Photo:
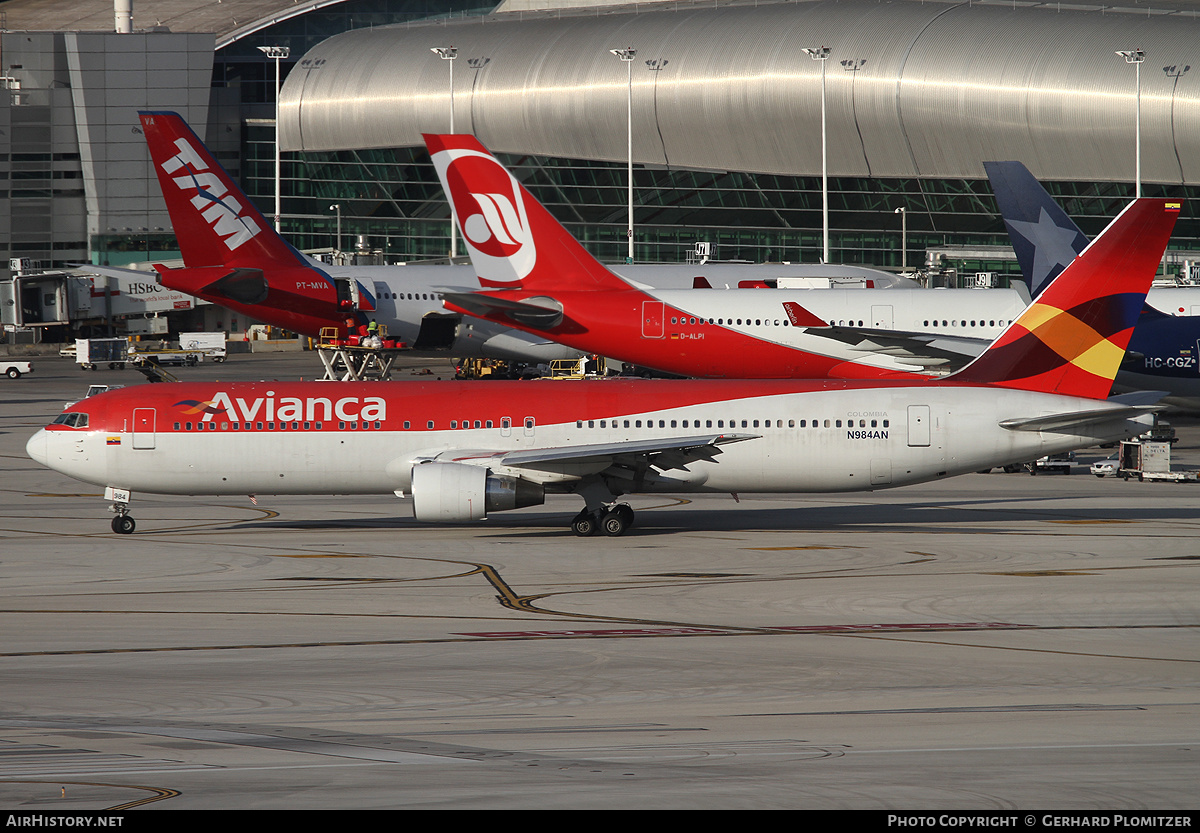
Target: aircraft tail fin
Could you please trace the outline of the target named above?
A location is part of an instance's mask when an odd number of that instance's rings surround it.
[[[305,265],[300,255],[278,235],[254,205],[212,155],[180,115],[169,111],[142,111],[138,114],[185,263],[189,267],[261,267],[270,262],[292,266]]]
[[[1099,399],[1107,397],[1182,206],[1178,199],[1136,199],[1107,227],[977,359],[947,379]]]
[[[584,249],[560,223],[471,135],[457,134],[439,135],[423,134],[435,168],[451,202],[468,252],[482,285],[488,288],[507,288],[549,292],[561,290],[628,289],[630,285],[602,265]]]
[[[1026,167],[1017,161],[983,163],[1020,266],[1034,298],[1086,248],[1089,240]]]

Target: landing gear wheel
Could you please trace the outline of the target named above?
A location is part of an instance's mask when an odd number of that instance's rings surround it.
[[[577,536],[586,537],[593,535],[597,529],[597,524],[596,517],[591,513],[584,509],[573,521],[571,526],[572,530]]]
[[[605,514],[601,523],[602,528],[606,535],[613,537],[621,536],[627,529],[629,525],[629,513],[621,512],[619,506]]]
[[[128,515],[117,515],[112,520],[111,525],[113,532],[120,534],[132,534],[136,527],[135,519]]]

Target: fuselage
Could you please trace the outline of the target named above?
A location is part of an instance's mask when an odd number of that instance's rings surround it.
[[[836,378],[849,379],[912,375],[935,363],[902,351],[888,352],[870,342],[869,334],[847,338],[844,330],[899,331],[975,342],[952,351],[966,356],[979,352],[1026,308],[1020,294],[1010,290],[832,289],[760,289],[642,290],[634,288],[609,292],[571,291],[548,296],[562,308],[562,321],[549,328],[527,325],[501,313],[494,318],[585,351],[679,375],[736,378]],[[539,294],[518,289],[484,293],[499,298],[545,304]]]
[[[589,382],[437,383],[190,383],[127,388],[82,400],[31,439],[26,449],[35,460],[82,481],[137,491],[172,494],[333,494],[409,492],[413,467],[424,459],[480,465],[566,492],[579,478],[604,470],[613,460],[549,464],[535,471],[503,472],[497,459],[507,452],[729,433],[754,437],[725,447],[712,458],[665,471],[624,491],[843,492],[903,486],[1131,436],[1143,431],[1150,418],[1121,416],[1060,432],[1011,430],[998,425],[1003,419],[1113,407],[1102,401],[951,383],[601,380]]]

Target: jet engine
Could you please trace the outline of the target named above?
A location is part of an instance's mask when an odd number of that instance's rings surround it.
[[[485,467],[453,463],[430,462],[416,465],[412,470],[412,488],[414,515],[417,520],[428,522],[457,523],[482,520],[488,512],[510,510],[544,503],[545,493],[542,485],[515,477],[494,475]]]

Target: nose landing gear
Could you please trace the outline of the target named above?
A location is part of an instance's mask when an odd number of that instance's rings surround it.
[[[109,510],[115,515],[111,523],[111,527],[114,533],[123,534],[132,534],[136,527],[136,522],[128,513],[131,494],[128,490],[120,489],[113,487],[106,487],[105,498],[112,501]]]

